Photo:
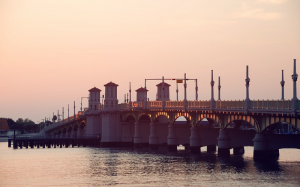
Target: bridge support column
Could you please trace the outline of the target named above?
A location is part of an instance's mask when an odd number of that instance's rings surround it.
[[[201,144],[198,130],[198,127],[191,127],[191,135],[189,139],[190,139],[190,153],[199,153],[201,152],[200,147],[200,142]]]
[[[140,125],[141,125],[137,120],[135,123],[135,127],[134,142],[134,147],[142,147],[142,139],[140,131]]]
[[[253,156],[254,160],[266,159],[271,157],[275,157],[279,156],[279,149],[270,150],[269,151],[267,143],[268,145],[267,139],[264,134],[256,134],[253,140],[254,142],[254,151]]]
[[[218,144],[218,155],[223,156],[229,156],[230,154],[230,139],[229,137],[226,129],[222,129],[219,131]]]
[[[70,134],[72,133],[67,131],[65,134],[65,138],[70,138]]]
[[[177,137],[175,133],[175,126],[173,124],[169,124],[168,127],[168,132],[167,143],[168,151],[175,152],[177,151]]]
[[[72,129],[70,138],[76,138],[77,136],[77,131],[76,131],[73,129]]]
[[[242,147],[237,147],[233,148],[233,154],[236,155],[240,155],[244,154],[245,150],[244,152],[244,146],[240,146]]]
[[[129,122],[122,122],[121,124],[123,129],[122,140],[122,146],[127,147],[132,147],[133,145],[133,138],[130,131],[131,131],[130,125],[131,126]]]
[[[85,133],[85,129],[81,128],[78,128],[77,131],[77,138],[83,138],[83,136]]]
[[[150,129],[149,144],[149,148],[152,149],[157,149],[158,147],[158,139],[156,131],[156,124],[152,122],[150,124]]]
[[[207,148],[207,152],[216,152],[216,145],[208,145]]]
[[[65,133],[61,133],[60,136],[60,138],[65,138]]]
[[[11,139],[8,139],[8,147],[11,147]]]

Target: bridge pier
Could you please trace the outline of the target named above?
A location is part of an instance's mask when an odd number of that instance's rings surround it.
[[[65,138],[65,134],[62,132],[60,135],[61,140],[62,139]]]
[[[172,152],[176,152],[177,150],[177,137],[175,133],[175,129],[174,124],[169,124],[168,127],[168,131],[167,144],[168,150]]]
[[[71,134],[71,138],[76,138],[77,132],[78,131],[76,131],[73,129],[72,128]]]
[[[236,155],[243,155],[245,151],[244,150],[244,146],[240,146],[242,147],[237,147],[233,148],[233,154]]]
[[[66,130],[65,137],[66,138],[70,138],[71,136],[71,132],[67,131]]]
[[[130,122],[122,122],[121,125],[123,129],[122,140],[122,146],[125,147],[132,147],[133,145],[133,138],[131,134],[131,126]]]
[[[207,152],[216,152],[216,145],[207,145]]]
[[[199,153],[201,152],[200,148],[201,150],[200,145],[200,139],[198,129],[198,127],[192,127],[190,128],[191,132],[191,135],[189,139],[190,139],[190,153]]]
[[[218,155],[221,156],[230,156],[230,139],[229,137],[226,129],[220,129],[219,133],[218,142]]]
[[[268,141],[264,134],[256,134],[253,140],[254,142],[254,149],[253,156],[254,160],[266,159],[271,157],[275,157],[279,156],[279,149],[275,149],[271,150],[268,149]]]
[[[85,129],[83,128],[78,128],[77,131],[77,138],[83,138],[83,136],[85,133]]]
[[[158,138],[156,130],[156,124],[153,122],[151,122],[150,125],[150,129],[149,144],[149,148],[152,149],[158,149]]]
[[[17,141],[15,140],[13,140],[13,148],[16,149],[18,148]]]
[[[102,116],[102,130],[101,143],[101,147],[117,147],[121,146],[121,138],[122,134],[120,135],[121,131],[122,133],[122,128],[120,124],[120,117],[118,113],[116,112],[112,112],[108,113],[104,113]]]
[[[18,141],[19,148],[22,149],[23,148],[22,145],[23,147],[23,142],[22,141]]]
[[[135,127],[134,142],[134,146],[135,148],[142,147],[142,138],[140,130],[141,130],[140,127],[141,124],[137,121],[135,123]]]

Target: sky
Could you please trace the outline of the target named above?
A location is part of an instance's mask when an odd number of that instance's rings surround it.
[[[64,108],[66,117],[68,104],[70,105],[70,117],[73,113],[73,102],[76,101],[76,112],[80,110],[81,97],[87,97],[89,89],[96,87],[102,90],[101,94],[104,94],[104,84],[111,81],[118,84],[118,95],[119,103],[124,103],[124,94],[128,93],[130,81],[132,88],[132,101],[136,98],[136,89],[144,86],[145,79],[183,78],[185,72],[188,79],[198,79],[199,100],[210,100],[211,69],[214,71],[214,97],[217,98],[218,77],[221,77],[221,100],[241,100],[246,98],[245,88],[246,66],[249,65],[250,89],[250,99],[281,99],[281,70],[284,70],[285,88],[285,99],[292,99],[292,89],[293,58],[300,64],[300,1],[296,0],[192,0],[187,1],[171,0],[113,0],[109,1],[99,0],[0,0],[0,66],[1,76],[0,99],[0,117],[16,119],[21,118],[28,118],[38,123]],[[147,81],[148,96],[150,100],[155,100],[156,86],[161,81]],[[187,100],[195,100],[195,81],[189,80],[187,84]],[[176,85],[174,81],[165,81],[170,84],[171,100],[176,100]],[[179,99],[183,101],[183,84],[179,84]],[[87,99],[83,98],[83,107],[87,107]]]

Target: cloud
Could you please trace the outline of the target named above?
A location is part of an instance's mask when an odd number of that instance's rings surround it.
[[[260,8],[252,8],[248,6],[245,4],[244,3],[240,11],[236,13],[236,16],[240,18],[250,18],[254,19],[269,20],[277,20],[281,18],[283,16],[279,13],[275,12],[268,12],[264,10],[266,9]],[[269,1],[273,1],[272,0],[267,0]],[[277,0],[273,0],[274,1],[276,1]]]
[[[289,0],[257,0],[257,3],[274,4],[282,4],[288,1]]]

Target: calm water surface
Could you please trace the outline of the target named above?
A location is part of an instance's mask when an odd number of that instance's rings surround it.
[[[228,158],[219,157],[214,153],[206,153],[206,148],[202,148],[202,153],[197,155],[190,154],[185,151],[183,147],[179,147],[180,150],[176,153],[168,153],[165,147],[155,151],[145,148],[141,149],[125,148],[120,149],[114,148],[50,148],[19,149],[15,150],[7,147],[7,142],[0,142],[0,187],[27,186],[118,186],[300,186],[300,150],[294,149],[286,149],[280,150],[280,156],[278,160],[274,160],[262,162],[255,162],[252,157],[253,147],[246,147],[244,156],[236,156],[232,155]]]

